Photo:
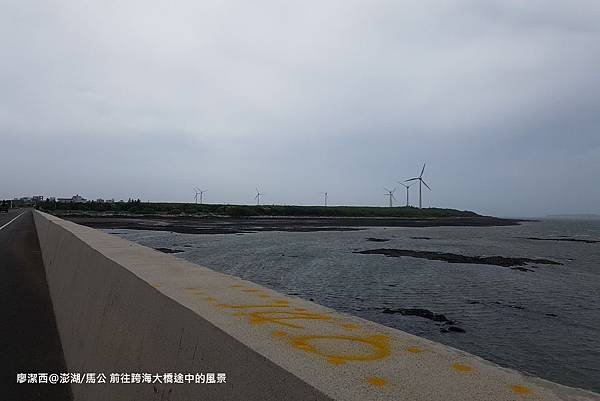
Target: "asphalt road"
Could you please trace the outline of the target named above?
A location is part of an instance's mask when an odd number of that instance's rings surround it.
[[[48,289],[37,236],[31,210],[11,210],[8,214],[0,212],[0,310],[4,310],[0,333],[0,355],[2,355],[0,366],[0,375],[4,384],[0,393],[0,400],[28,401],[47,400],[59,401],[72,399],[69,384],[17,384],[17,373],[62,373],[67,372]]]

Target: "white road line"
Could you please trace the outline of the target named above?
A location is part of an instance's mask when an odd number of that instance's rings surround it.
[[[6,227],[13,222],[23,215],[26,212],[23,212],[17,216],[7,223],[0,227],[0,230],[4,229]]]

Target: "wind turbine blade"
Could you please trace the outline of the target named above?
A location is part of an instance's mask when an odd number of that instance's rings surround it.
[[[420,173],[419,177],[422,177],[423,174],[425,169],[426,164],[424,162],[422,169],[421,173]]]
[[[384,187],[384,190],[388,192],[391,192],[388,188]]]
[[[416,177],[414,178],[413,178],[405,180],[405,182],[419,180],[420,178],[421,177]]]
[[[430,191],[431,189],[424,180],[421,180],[422,184],[423,183]]]

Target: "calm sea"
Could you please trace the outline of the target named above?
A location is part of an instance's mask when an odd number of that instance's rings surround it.
[[[323,305],[464,350],[500,364],[564,384],[600,392],[600,243],[536,241],[524,237],[588,239],[600,241],[600,222],[545,220],[511,227],[376,228],[359,231],[294,233],[282,232],[266,232],[237,235],[204,235],[132,230],[105,230],[150,247],[166,247],[184,251],[177,256],[213,269],[259,283],[285,293],[312,300]],[[390,248],[447,252],[474,256],[497,255],[508,257],[546,258],[561,262],[561,266],[537,264],[535,270],[524,272],[492,265],[456,264],[408,257],[392,258],[379,255],[365,255],[352,252],[376,248]],[[442,332],[445,325],[422,317],[382,313],[385,308],[422,308],[447,317],[466,332]],[[380,243],[367,241],[368,236],[388,240]],[[426,237],[430,239],[415,239],[411,237]]]

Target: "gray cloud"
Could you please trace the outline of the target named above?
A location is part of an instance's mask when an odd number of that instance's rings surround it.
[[[266,203],[319,203],[319,191],[328,190],[334,204],[385,204],[381,187],[416,174],[424,160],[433,192],[425,194],[427,205],[455,207],[502,215],[532,216],[565,212],[600,212],[600,190],[596,185],[600,168],[600,29],[600,8],[595,1],[418,1],[287,1],[110,1],[96,2],[7,0],[0,7],[0,48],[4,62],[0,66],[0,197],[38,193],[63,196],[78,192],[87,196],[183,201],[192,199],[191,186],[208,187],[207,201],[251,203],[257,184],[266,194]]]

